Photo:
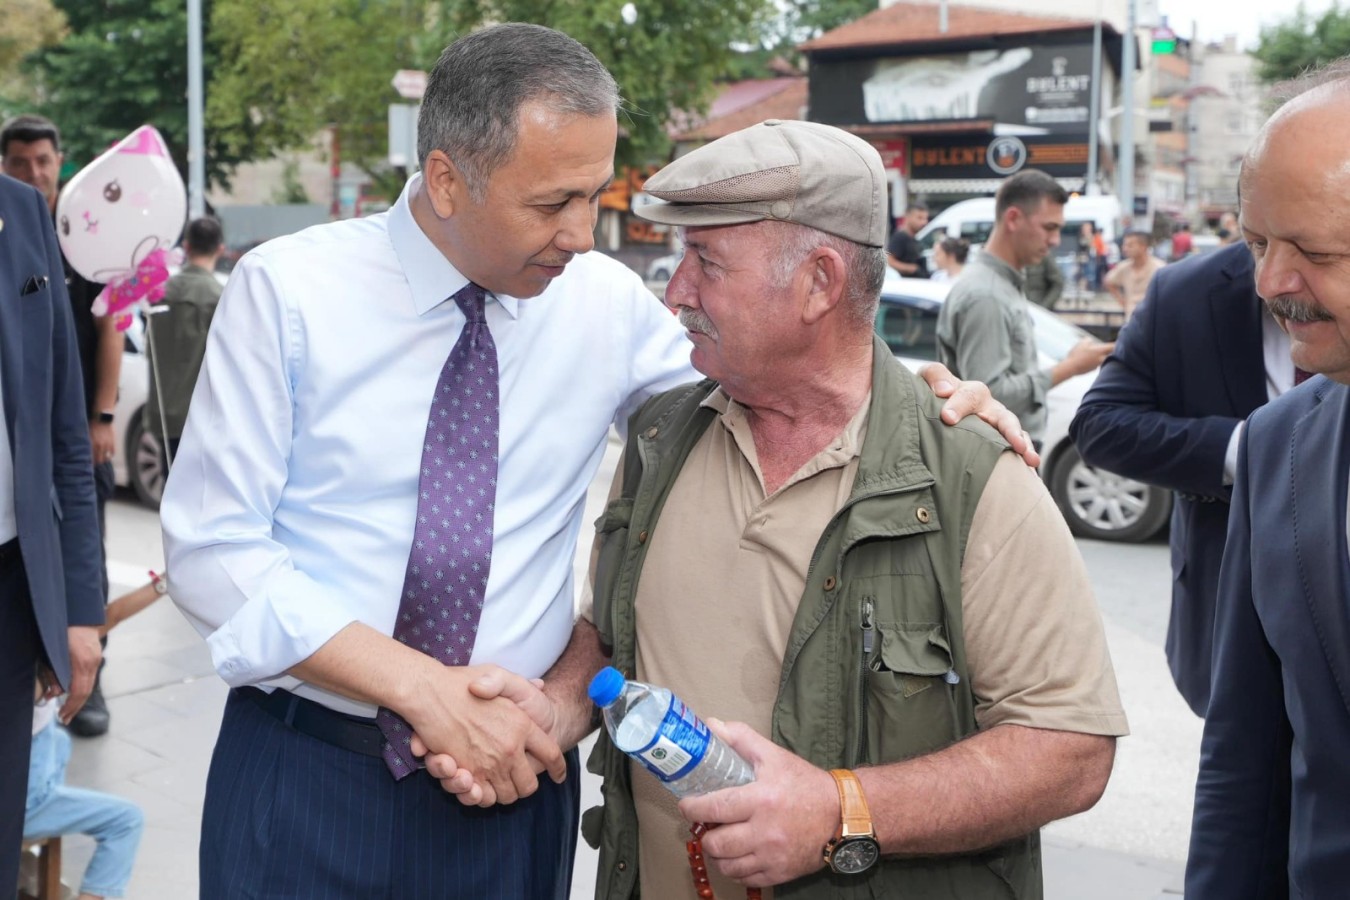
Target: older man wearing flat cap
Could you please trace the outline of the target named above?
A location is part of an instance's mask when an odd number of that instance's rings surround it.
[[[707,380],[654,397],[635,415],[609,506],[598,524],[593,607],[587,611],[620,670],[671,687],[755,768],[755,783],[679,802],[602,737],[590,767],[605,774],[604,807],[589,813],[582,830],[601,848],[598,897],[733,898],[771,886],[775,897],[1040,898],[1039,827],[1094,805],[1111,774],[1116,737],[1127,731],[1097,609],[1076,546],[1040,480],[982,423],[943,427],[931,393],[875,340],[872,328],[884,272],[886,179],[879,156],[868,143],[832,127],[797,121],[769,121],[722,138],[681,158],[647,182],[646,190],[663,202],[639,210],[646,219],[681,227],[686,251],[665,295],[693,340],[692,362]],[[692,822],[708,826],[700,842],[686,846]]]

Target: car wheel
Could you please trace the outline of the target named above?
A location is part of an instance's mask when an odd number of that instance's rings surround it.
[[[126,457],[128,461],[128,480],[139,501],[152,508],[158,509],[163,494],[165,475],[163,454],[160,440],[143,428],[143,408],[135,413],[134,419],[127,431]]]
[[[1074,534],[1081,537],[1123,542],[1141,542],[1155,535],[1167,521],[1171,511],[1172,499],[1170,492],[1087,465],[1073,446],[1069,445],[1059,454],[1050,478],[1051,493]]]

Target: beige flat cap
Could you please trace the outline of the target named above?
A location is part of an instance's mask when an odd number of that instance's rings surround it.
[[[633,212],[648,221],[681,226],[717,226],[771,220],[794,222],[871,247],[885,246],[887,182],[880,156],[870,144],[843,130],[823,124],[792,120],[769,120],[707,143],[672,162],[646,182],[644,192],[664,202],[637,207]]]

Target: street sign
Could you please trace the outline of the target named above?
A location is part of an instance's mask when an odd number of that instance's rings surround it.
[[[411,100],[420,100],[425,93],[428,75],[425,71],[401,69],[397,71],[390,84],[403,98]]]
[[[1174,53],[1177,45],[1177,36],[1171,29],[1165,26],[1160,26],[1152,30],[1152,39],[1151,48],[1154,55],[1164,55]]]
[[[413,169],[417,167],[417,123],[419,107],[409,104],[391,104],[388,108],[388,161],[391,166]]]

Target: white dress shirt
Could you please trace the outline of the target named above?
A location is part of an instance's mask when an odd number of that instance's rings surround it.
[[[389,213],[312,228],[265,244],[245,256],[229,279],[213,321],[203,365],[161,510],[167,565],[174,578],[174,599],[207,640],[218,673],[231,685],[278,685],[345,712],[373,716],[374,708],[281,675],[355,620],[391,635],[412,540],[422,445],[430,401],[440,371],[465,322],[450,297],[467,282],[416,225],[408,205],[415,177]],[[573,560],[588,486],[600,462],[611,423],[620,426],[646,397],[695,378],[684,330],[629,269],[597,252],[576,257],[544,293],[534,298],[490,297],[485,313],[499,356],[501,411],[493,560],[472,663],[496,663],[527,677],[540,677],[562,653],[574,626]]]
[[[1261,307],[1261,317],[1263,341],[1263,362],[1268,400],[1272,401],[1293,387],[1295,370],[1291,357],[1291,340],[1262,302]],[[1226,450],[1224,465],[1223,483],[1226,487],[1234,482],[1241,435],[1245,424],[1245,420],[1235,426]]]

